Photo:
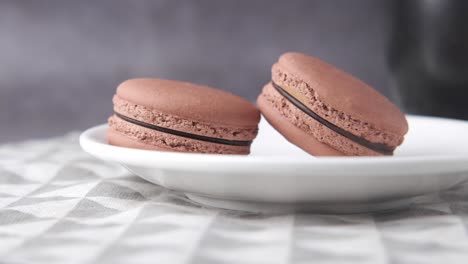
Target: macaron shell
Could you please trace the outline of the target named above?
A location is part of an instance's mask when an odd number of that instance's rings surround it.
[[[257,104],[261,110],[263,115],[271,125],[283,135],[287,140],[313,155],[318,156],[350,156],[354,155],[361,156],[378,156],[382,154],[369,149],[354,142],[338,134],[315,120],[303,112],[291,103],[275,90],[270,83],[265,86],[257,100]]]
[[[108,129],[106,137],[109,144],[115,146],[130,148],[141,149],[146,150],[169,151],[173,151],[172,149],[165,147],[162,145],[158,145],[148,144],[142,141],[134,139],[125,135],[125,134],[120,133],[117,131],[112,129]]]
[[[272,70],[273,71],[272,80],[272,85],[286,92],[314,113],[332,124],[358,137],[374,143],[383,144],[392,147],[400,145],[403,140],[403,135],[376,128],[374,125],[364,121],[358,120],[347,114],[338,111],[334,109],[320,100],[315,93],[305,82],[296,80],[290,75],[279,70],[275,64]]]
[[[303,81],[309,85],[324,103],[333,108],[363,122],[369,123],[380,129],[403,135],[408,131],[408,125],[404,114],[392,103],[386,98],[368,85],[356,78],[318,59],[299,53],[290,53],[283,54],[280,58],[276,67],[287,73],[299,82]]]
[[[292,124],[287,118],[283,116],[273,108],[261,97],[257,101],[258,105],[262,111],[264,117],[268,122],[272,126],[290,142],[295,145],[299,147],[308,153],[312,155],[319,156],[345,156],[344,154],[325,144],[320,142],[313,137],[311,135]]]
[[[117,95],[121,98],[139,105],[154,109],[161,112],[178,116],[186,119],[207,122],[211,124],[225,125],[243,127],[256,127],[260,119],[260,114],[257,108],[252,104],[246,100],[238,96],[223,91],[200,85],[177,81],[157,79],[134,79],[123,82],[117,89]]]
[[[107,140],[109,144],[117,146],[150,150],[181,152],[206,153],[209,154],[237,154],[242,155],[249,154],[250,150],[250,146],[233,146],[208,142],[182,137],[157,131],[139,126],[125,121],[113,115],[109,120],[109,128],[107,131]]]

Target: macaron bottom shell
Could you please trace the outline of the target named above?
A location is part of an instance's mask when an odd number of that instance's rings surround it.
[[[288,140],[310,154],[317,156],[380,156],[382,154],[369,149],[356,143],[328,128],[300,110],[280,94],[276,90],[269,82],[263,89],[257,100],[257,104],[266,120]]]
[[[114,115],[109,118],[109,128],[107,134],[107,139],[109,144],[116,146],[152,150],[196,153],[217,154],[231,154],[246,155],[250,153],[250,146],[236,146],[202,141],[170,134],[154,130],[133,124],[121,119]]]

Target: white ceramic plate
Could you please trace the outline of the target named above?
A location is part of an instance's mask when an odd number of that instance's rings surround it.
[[[193,200],[200,203],[221,207],[254,211],[310,208],[325,211],[351,212],[387,209],[407,203],[406,198],[447,189],[468,179],[468,122],[430,117],[408,116],[410,130],[402,147],[398,148],[394,157],[362,157],[320,158],[312,157],[288,142],[265,121],[261,121],[259,134],[252,147],[252,152],[249,156],[196,154],[152,151],[124,148],[108,145],[105,140],[106,125],[96,126],[82,133],[80,143],[83,149],[93,155],[104,160],[120,163],[138,176],[167,188],[184,192]]]

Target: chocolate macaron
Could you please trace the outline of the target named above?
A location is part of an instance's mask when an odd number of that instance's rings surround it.
[[[108,120],[109,128],[107,134],[107,139],[110,145],[151,150],[204,153],[221,154],[249,154],[250,146],[257,134],[260,117],[260,113],[254,105],[238,96],[219,90],[199,85],[183,82],[158,79],[133,79],[124,82],[119,86],[113,98],[114,108],[114,113]]]
[[[369,156],[392,155],[396,147],[403,143],[404,137],[408,130],[408,125],[404,114],[384,96],[360,80],[316,58],[299,53],[284,53],[272,67],[272,80],[263,89],[257,101],[260,110],[269,123],[276,129],[288,140],[312,155],[321,156]]]

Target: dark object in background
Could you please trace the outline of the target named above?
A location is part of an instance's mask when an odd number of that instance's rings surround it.
[[[462,0],[395,0],[393,8],[393,25],[390,48],[388,56],[391,71],[396,85],[400,92],[405,110],[410,113],[432,115],[468,119],[468,1]]]

